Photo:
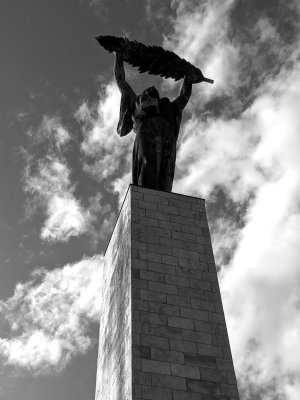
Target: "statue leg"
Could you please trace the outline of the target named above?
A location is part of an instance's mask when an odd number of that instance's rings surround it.
[[[159,189],[165,191],[171,192],[172,190],[174,175],[176,155],[176,141],[166,140],[163,143],[162,149],[161,164],[159,180]]]
[[[133,176],[133,183],[143,187],[155,189],[159,189],[158,185],[157,168],[157,161],[155,147],[155,143],[149,132],[143,132],[137,135],[136,140],[134,151]]]

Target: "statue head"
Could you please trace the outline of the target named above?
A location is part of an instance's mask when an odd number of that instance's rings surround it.
[[[137,97],[136,101],[136,105],[137,109],[141,111],[146,112],[149,114],[154,114],[158,113],[159,105],[159,93],[156,88],[153,86],[146,89]]]
[[[156,86],[151,86],[153,87],[149,87],[142,92],[142,94],[148,95],[149,96],[153,98],[159,99],[159,93],[155,87]]]

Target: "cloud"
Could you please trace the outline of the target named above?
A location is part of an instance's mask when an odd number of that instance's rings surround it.
[[[84,210],[79,201],[75,199],[72,193],[69,192],[52,196],[47,205],[47,218],[41,232],[41,238],[45,240],[54,241],[67,241],[72,236],[78,236],[81,234],[86,232],[90,226],[91,220],[91,215],[89,211]]]
[[[254,127],[261,135],[261,139],[253,155],[253,163],[258,163],[262,170],[268,169],[268,180],[257,187],[252,205],[247,212],[247,223],[241,233],[238,245],[229,269],[224,274],[223,287],[232,327],[232,337],[236,354],[243,354],[243,358],[237,357],[237,365],[242,382],[252,381],[262,387],[273,380],[281,382],[276,387],[277,394],[289,399],[299,397],[299,390],[296,397],[288,397],[289,390],[298,391],[300,382],[298,373],[300,365],[294,354],[299,354],[300,332],[299,305],[300,274],[299,270],[300,260],[298,248],[300,244],[299,236],[300,220],[300,161],[296,150],[300,145],[299,133],[300,123],[297,104],[300,100],[300,83],[293,83],[300,70],[298,66],[293,70],[280,75],[277,80],[269,83],[269,87],[254,103],[250,111],[256,115]],[[253,380],[249,378],[249,372],[253,369]],[[254,350],[250,348],[253,341],[255,342]],[[238,300],[238,305],[233,303]]]
[[[27,203],[27,213],[29,217],[40,209],[44,215],[44,220],[40,235],[42,240],[50,242],[66,242],[72,237],[77,237],[83,234],[87,234],[93,237],[94,241],[104,237],[114,221],[115,215],[109,204],[103,204],[103,196],[99,193],[89,197],[85,205],[76,192],[76,186],[72,181],[73,168],[72,163],[67,161],[66,156],[72,143],[70,132],[63,125],[60,119],[56,117],[44,117],[38,129],[28,131],[29,151],[25,152],[26,164],[23,179],[25,192],[28,196]],[[96,228],[100,220],[102,227]]]
[[[97,321],[99,317],[99,296],[102,280],[101,276],[103,256],[97,256],[83,259],[79,262],[49,271],[43,268],[35,270],[32,274],[32,279],[25,283],[20,283],[16,286],[14,295],[5,302],[0,302],[0,312],[2,319],[6,324],[6,337],[0,338],[0,354],[6,363],[25,368],[37,373],[47,372],[52,369],[61,370],[76,355],[86,352],[93,342],[90,332],[90,324]]]
[[[204,86],[202,93],[207,98],[214,96],[225,94],[231,94],[238,84],[239,80],[239,72],[238,67],[240,54],[239,53],[239,48],[224,32],[228,31],[230,23],[230,13],[235,3],[235,0],[226,0],[221,2],[212,0],[197,2],[189,1],[185,2],[174,0],[173,5],[176,11],[176,16],[173,22],[173,32],[164,38],[164,47],[171,49],[194,64],[199,65],[204,75],[215,80],[213,91],[209,85]]]
[[[218,10],[214,1],[198,2],[175,2],[174,34],[166,38],[166,45],[203,67],[203,71],[218,82],[208,93],[208,86],[201,85],[193,91],[193,99],[189,106],[190,118],[182,127],[177,159],[177,167],[174,191],[207,198],[215,251],[221,272],[221,288],[242,399],[298,399],[300,395],[299,364],[300,323],[299,316],[300,298],[299,247],[300,211],[299,110],[300,97],[299,32],[299,10],[291,4],[281,8],[281,15],[272,15],[264,8],[246,22],[243,18],[247,5],[231,1],[223,2]],[[282,20],[289,25],[289,34],[284,29]],[[227,79],[230,73],[236,76],[234,80]]]
[[[89,203],[88,208],[89,212],[92,217],[94,223],[92,228],[89,232],[93,239],[95,247],[99,244],[99,240],[103,240],[108,238],[111,234],[113,230],[114,225],[116,221],[116,212],[113,210],[111,205],[103,202],[103,197],[100,192],[95,195],[89,198]]]
[[[36,131],[30,130],[27,133],[31,140],[35,145],[40,145],[47,142],[47,147],[50,146],[52,150],[56,148],[61,149],[65,145],[71,140],[71,136],[69,132],[63,125],[60,117],[56,116],[49,116],[47,115],[42,118],[42,121]]]
[[[131,149],[133,145],[133,135],[130,134],[125,137],[119,137],[116,131],[119,115],[120,94],[117,86],[115,82],[102,86],[99,95],[99,103],[90,105],[84,101],[75,114],[82,127],[84,138],[81,144],[81,149],[83,156],[83,169],[99,182],[104,182],[107,188],[114,192],[119,190],[120,182],[129,173],[131,164]]]
[[[84,209],[79,200],[74,197],[75,187],[71,182],[71,171],[66,160],[59,149],[56,147],[48,149],[46,155],[38,160],[31,158],[27,165],[24,175],[24,191],[30,195],[30,203],[42,209],[46,217],[41,232],[41,238],[48,241],[66,241],[72,236],[77,236],[87,231],[92,221],[92,216],[89,211]],[[57,147],[61,145],[61,142],[56,142]]]

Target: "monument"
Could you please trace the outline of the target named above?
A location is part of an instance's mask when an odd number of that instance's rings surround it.
[[[101,298],[100,326],[96,389],[96,400],[233,400],[239,397],[209,231],[204,200],[171,192],[175,168],[176,146],[182,112],[190,97],[192,84],[204,81],[213,83],[203,76],[201,71],[172,53],[156,47],[148,47],[139,43],[108,36],[97,39],[107,50],[116,52],[115,75],[121,94],[120,118],[117,129],[120,136],[126,135],[133,129],[136,134],[133,152],[132,180],[106,251]],[[137,96],[125,79],[123,60],[140,67],[140,72],[145,71],[184,80],[179,96],[173,101],[160,97],[156,88],[150,87]]]

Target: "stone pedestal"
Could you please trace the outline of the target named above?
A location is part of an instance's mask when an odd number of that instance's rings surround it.
[[[100,324],[99,347],[96,390],[96,400],[140,400],[144,399],[163,400],[231,400],[239,398],[211,243],[206,214],[204,200],[187,196],[142,188],[131,185],[128,191],[105,255],[105,260]]]

